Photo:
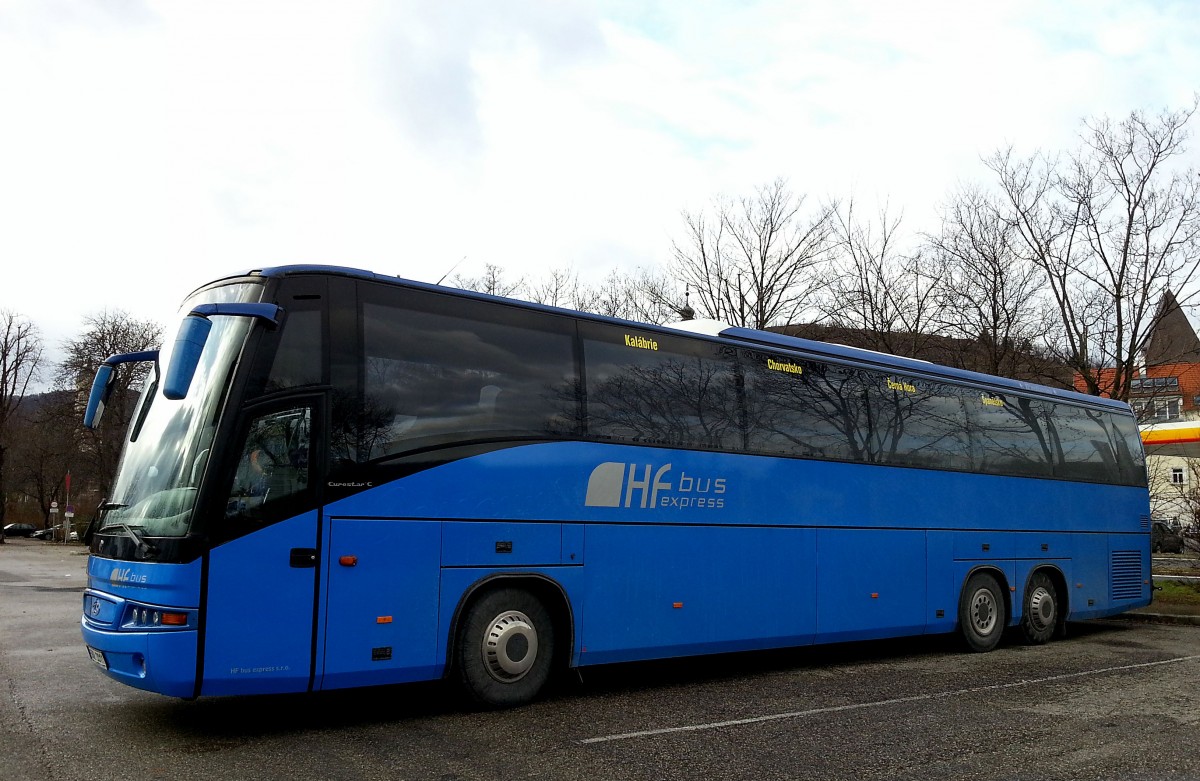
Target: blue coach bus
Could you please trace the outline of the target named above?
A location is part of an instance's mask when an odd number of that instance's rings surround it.
[[[556,667],[958,631],[969,650],[989,651],[1008,627],[1031,643],[1047,642],[1073,620],[1111,615],[1150,602],[1150,521],[1144,456],[1131,408],[1118,402],[861,350],[711,323],[664,327],[615,320],[339,268],[297,266],[265,269],[215,281],[186,298],[176,341],[159,352],[112,356],[98,371],[86,418],[94,426],[121,363],[154,363],[129,430],[113,492],[93,522],[81,629],[90,656],[112,679],[176,697],[313,691],[450,677],[489,707],[519,704],[534,698]]]

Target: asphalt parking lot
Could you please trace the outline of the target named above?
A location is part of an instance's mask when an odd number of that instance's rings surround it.
[[[122,687],[93,670],[79,636],[78,617],[85,559],[83,548],[19,540],[0,547],[0,777],[6,781],[54,779],[693,779],[1200,779],[1200,627],[1124,621],[1073,623],[1068,639],[1037,648],[1010,643],[987,655],[964,654],[949,637],[926,638],[589,669],[561,682],[548,698],[520,710],[494,713],[463,711],[446,686],[430,684],[311,695],[178,701]]]

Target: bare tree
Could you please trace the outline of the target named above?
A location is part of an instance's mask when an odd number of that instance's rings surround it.
[[[811,303],[820,277],[814,271],[826,256],[832,233],[833,206],[822,206],[807,215],[804,211],[805,196],[796,196],[781,178],[757,189],[755,194],[736,201],[716,200],[711,214],[683,212],[687,235],[673,244],[670,274],[696,295],[694,304],[700,315],[747,327],[762,328],[795,320]]]
[[[857,345],[894,354],[918,357],[923,356],[930,341],[935,338],[940,304],[936,274],[920,254],[905,254],[899,245],[901,217],[890,215],[886,204],[874,219],[860,219],[854,201],[835,211],[835,234],[837,254],[826,270],[826,283],[819,306],[823,322],[839,330],[857,332]]]
[[[663,324],[691,318],[694,314],[688,304],[688,293],[664,273],[646,269],[640,269],[633,273],[611,272],[599,286],[594,289],[594,300],[586,310],[607,316],[657,324]]]
[[[937,277],[939,304],[936,309],[939,331],[963,342],[966,348],[957,352],[956,366],[997,375],[1070,386],[1071,376],[1063,376],[1060,365],[1046,354],[1053,324],[1046,309],[1041,269],[1020,253],[1016,228],[1003,214],[998,199],[977,187],[963,187],[953,194],[943,211],[941,232],[924,236],[926,254]]]
[[[536,303],[558,306],[620,318],[660,324],[685,319],[691,316],[687,306],[687,293],[661,272],[639,269],[631,273],[625,273],[614,270],[598,285],[589,285],[580,281],[576,272],[569,270],[553,270],[546,278],[526,283],[527,298]]]
[[[520,278],[515,281],[505,279],[503,267],[489,263],[485,267],[483,274],[478,277],[466,277],[458,273],[449,280],[449,284],[460,289],[476,291],[492,295],[506,297],[520,295],[525,286],[524,278]]]
[[[1177,164],[1188,136],[1186,126],[1198,106],[1195,101],[1188,110],[1164,111],[1152,118],[1137,110],[1117,123],[1105,118],[1085,121],[1081,146],[1061,159],[1043,154],[1019,159],[1011,149],[998,152],[986,162],[997,176],[1022,255],[1041,269],[1061,327],[1060,357],[1080,375],[1087,392],[1127,399],[1142,350],[1154,328],[1157,303],[1167,290],[1183,291],[1195,277],[1200,261],[1200,195],[1196,170],[1181,170]]]
[[[80,396],[87,393],[99,364],[111,355],[156,349],[162,341],[162,327],[157,322],[135,319],[125,311],[105,311],[84,318],[85,330],[79,337],[64,344],[66,354],[60,375],[61,389],[73,391]],[[124,437],[134,410],[137,397],[151,367],[146,364],[129,364],[117,372],[114,388],[106,407],[103,425],[94,430],[79,430],[80,457],[83,462],[81,471],[105,496],[114,476]]]
[[[543,279],[530,282],[526,285],[526,294],[529,300],[536,303],[585,311],[591,310],[596,304],[597,292],[579,280],[578,272],[567,269],[555,269],[550,272],[548,276]]]
[[[64,501],[66,476],[71,466],[71,458],[75,454],[79,423],[72,394],[63,390],[31,397],[22,409],[20,416],[20,434],[11,449],[15,466],[12,472],[14,491],[37,508],[37,523],[44,528],[49,525],[51,501]]]
[[[14,312],[3,310],[0,314],[0,527],[4,522],[7,505],[7,455],[16,421],[16,415],[31,382],[37,376],[42,356],[42,343],[36,326],[26,318]]]

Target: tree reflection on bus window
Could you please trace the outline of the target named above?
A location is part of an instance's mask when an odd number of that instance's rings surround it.
[[[749,449],[755,452],[858,461],[868,460],[870,424],[866,383],[862,372],[828,364],[755,351],[743,351],[741,358],[745,378]]]
[[[588,433],[595,437],[638,444],[690,448],[740,450],[744,447],[736,369],[731,349],[698,341],[675,340],[658,334],[652,339],[632,334],[625,329],[593,328],[584,337],[587,386],[586,391]]]
[[[1057,431],[1053,424],[1053,405],[1044,401],[1000,393],[981,393],[979,403],[972,407],[974,430],[981,454],[981,467],[985,472],[1041,477],[1055,477],[1055,464],[1061,462],[1061,448]]]
[[[913,466],[964,470],[974,468],[963,391],[952,385],[895,374],[877,375],[870,387],[873,417],[870,451],[879,462]]]

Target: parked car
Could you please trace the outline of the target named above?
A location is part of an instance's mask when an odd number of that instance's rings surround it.
[[[1156,553],[1164,552],[1182,553],[1184,548],[1184,539],[1182,534],[1166,522],[1155,520],[1152,524],[1151,535],[1152,551]]]
[[[3,530],[6,537],[30,537],[37,530],[34,525],[26,523],[11,523],[4,526]]]
[[[34,539],[39,539],[48,540],[54,538],[55,527],[52,527],[47,529],[39,529],[33,532],[30,536]]]

